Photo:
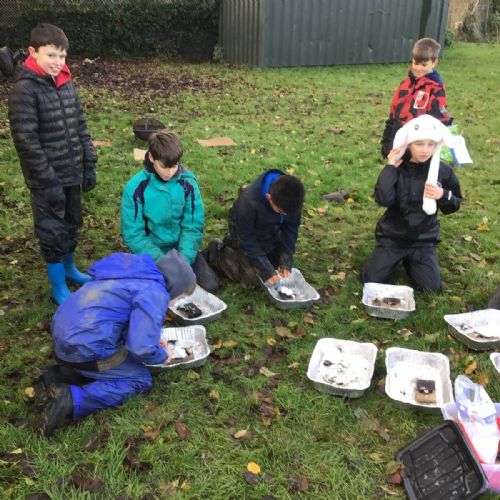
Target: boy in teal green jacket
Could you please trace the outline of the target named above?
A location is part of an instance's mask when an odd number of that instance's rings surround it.
[[[181,141],[176,134],[165,129],[153,134],[149,140],[149,147],[145,157],[144,169],[131,178],[125,187],[122,198],[121,211],[121,230],[124,241],[129,250],[136,254],[147,253],[157,262],[171,249],[176,248],[192,267],[199,285],[211,293],[219,286],[216,275],[199,252],[204,230],[204,207],[195,175],[180,164],[183,153]]]

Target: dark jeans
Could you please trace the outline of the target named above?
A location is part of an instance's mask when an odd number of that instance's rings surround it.
[[[78,230],[82,225],[82,215],[80,193],[80,185],[63,188],[62,193],[58,187],[48,190],[34,189],[30,191],[35,234],[38,239],[42,255],[46,262],[51,263],[61,262],[66,253],[74,251],[77,245],[77,236]],[[50,196],[50,190],[54,190],[54,196]]]
[[[437,260],[436,249],[435,245],[402,248],[394,246],[389,246],[378,244],[364,265],[361,275],[361,282],[389,283],[392,276],[398,265],[402,263],[410,278],[413,287],[418,290],[440,292],[441,288],[440,268]]]

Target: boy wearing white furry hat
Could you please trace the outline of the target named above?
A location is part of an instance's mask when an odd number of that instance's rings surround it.
[[[402,263],[410,278],[413,287],[420,290],[440,292],[441,288],[440,268],[437,260],[436,247],[440,240],[440,228],[437,216],[437,209],[447,216],[460,208],[462,197],[459,182],[451,166],[439,161],[441,145],[445,144],[452,149],[454,139],[447,128],[438,120],[429,115],[423,115],[408,122],[396,134],[393,147],[388,156],[387,164],[381,172],[375,187],[375,199],[378,204],[388,208],[378,222],[375,231],[377,245],[363,267],[361,278],[362,282],[388,283],[397,266]]]

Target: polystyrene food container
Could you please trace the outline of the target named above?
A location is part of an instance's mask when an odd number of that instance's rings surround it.
[[[181,347],[190,347],[193,352],[193,359],[184,362],[180,362],[170,365],[146,365],[153,371],[159,371],[165,369],[182,368],[186,369],[190,368],[194,368],[204,365],[211,351],[206,338],[206,331],[204,326],[200,325],[195,326],[168,328],[163,328],[161,332],[161,340],[168,342],[174,342]]]
[[[389,397],[402,406],[419,408],[433,412],[439,412],[441,407],[446,404],[454,401],[450,372],[449,359],[441,353],[433,353],[394,347],[386,349],[386,365],[387,373],[385,387],[385,392]],[[433,380],[435,384],[436,402],[429,404],[421,403],[416,401],[416,383],[418,379],[425,380]]]
[[[318,340],[310,359],[307,375],[317,390],[331,394],[354,398],[360,398],[371,384],[377,353],[377,348],[374,344],[331,338],[323,338]]]
[[[278,309],[287,310],[310,307],[315,302],[320,299],[320,295],[305,279],[301,272],[296,268],[292,268],[289,278],[280,280],[277,284],[270,286],[265,285],[261,280],[262,285],[266,291],[268,296],[271,301]],[[294,293],[293,299],[284,298],[280,296],[280,289],[284,286]]]
[[[184,325],[199,325],[208,323],[214,321],[227,309],[227,305],[220,299],[197,285],[193,293],[176,301],[169,309],[169,314],[175,319],[177,323]],[[185,315],[183,311],[178,308],[189,303],[193,303],[202,311],[202,315],[194,318],[190,318]]]
[[[393,285],[369,282],[364,284],[362,302],[365,307],[368,314],[375,317],[398,320],[408,317],[415,309],[414,293],[412,288],[407,286]],[[383,300],[390,298],[400,299],[401,303],[396,305],[385,305]]]

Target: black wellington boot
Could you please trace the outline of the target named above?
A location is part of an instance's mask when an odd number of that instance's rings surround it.
[[[55,430],[59,427],[64,424],[66,420],[71,419],[73,415],[73,401],[69,384],[61,384],[52,384],[46,391],[42,398],[42,402],[43,408],[40,417],[41,422],[39,428],[40,433],[45,436],[52,436]]]
[[[72,368],[60,365],[54,365],[44,370],[41,376],[36,379],[34,383],[35,393],[35,405],[39,407],[42,403],[42,399],[46,391],[51,385],[60,383],[64,384],[83,385],[92,382],[92,380],[82,375]]]

